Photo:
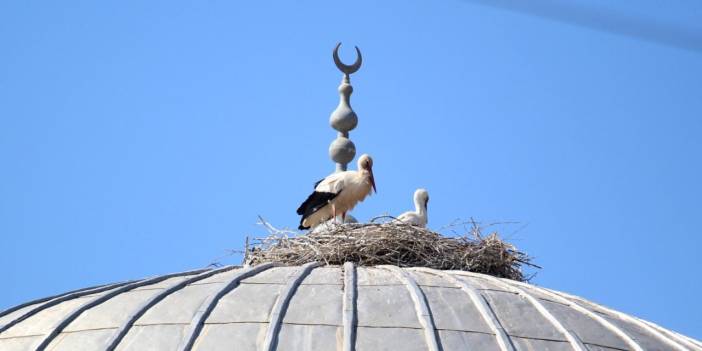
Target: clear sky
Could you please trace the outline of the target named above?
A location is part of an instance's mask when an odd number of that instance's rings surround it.
[[[330,55],[336,42],[343,41],[342,59],[353,61],[352,45],[359,45],[365,57],[362,69],[351,78],[355,89],[352,102],[361,122],[351,135],[359,151],[374,156],[378,192],[352,213],[361,220],[411,209],[414,188],[426,187],[431,194],[430,225],[435,230],[458,219],[521,222],[495,228],[544,266],[533,282],[578,295],[702,339],[701,262],[702,194],[702,42],[702,1],[641,1],[535,2],[532,8],[517,8],[509,1],[495,1],[501,6],[486,6],[483,1],[353,1],[242,2],[238,1],[103,1],[65,2],[7,1],[0,3],[0,223],[2,281],[0,308],[75,288],[201,267],[242,246],[245,237],[266,234],[256,223],[259,213],[278,227],[297,226],[295,210],[317,180],[334,170],[326,149],[335,136],[327,120],[337,103],[340,77]],[[220,258],[221,263],[239,263],[240,256]]]

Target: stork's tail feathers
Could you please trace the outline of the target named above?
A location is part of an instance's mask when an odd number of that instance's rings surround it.
[[[298,227],[298,230],[304,230],[309,229],[312,227],[310,226],[306,226],[303,224],[305,220],[308,216],[302,216],[301,220],[300,218],[300,223]],[[301,213],[300,209],[298,209],[298,214],[303,214],[304,212]],[[299,207],[302,208],[302,207],[303,206]],[[303,204],[304,206],[304,203]]]

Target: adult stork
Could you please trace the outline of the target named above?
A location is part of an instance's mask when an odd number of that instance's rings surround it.
[[[374,160],[368,155],[363,153],[357,161],[358,171],[346,171],[334,173],[319,181],[315,185],[314,192],[297,208],[297,214],[302,216],[299,229],[308,229],[340,215],[345,219],[346,213],[352,210],[358,202],[363,201],[372,190],[377,193],[372,169]]]
[[[427,211],[429,199],[429,195],[427,189],[420,188],[415,191],[414,196],[415,211],[409,211],[402,214],[397,219],[408,224],[421,227],[426,227],[428,220],[428,215]]]

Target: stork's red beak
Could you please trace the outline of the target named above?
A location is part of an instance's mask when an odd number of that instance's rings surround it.
[[[373,173],[372,168],[369,169],[370,177],[370,182],[372,186],[374,193],[377,193],[376,186]]]

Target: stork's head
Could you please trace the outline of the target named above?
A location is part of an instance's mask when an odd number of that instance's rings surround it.
[[[373,167],[373,161],[371,157],[367,154],[364,154],[359,157],[357,163],[359,171],[363,171],[368,172],[370,178],[370,182],[372,187],[375,193],[376,192],[377,193],[372,167]]]
[[[414,196],[414,200],[416,204],[424,205],[424,209],[428,208],[429,196],[428,192],[425,188],[420,188],[415,191]]]

